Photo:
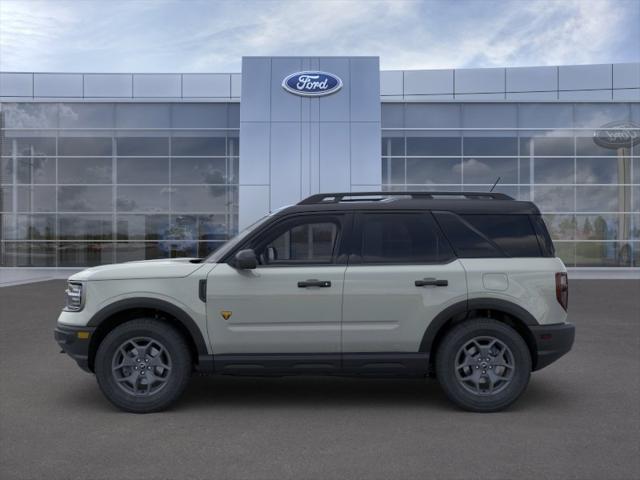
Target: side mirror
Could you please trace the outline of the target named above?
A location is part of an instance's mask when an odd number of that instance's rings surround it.
[[[237,252],[235,256],[234,267],[240,269],[255,269],[257,266],[257,258],[255,253],[253,249],[245,249]]]

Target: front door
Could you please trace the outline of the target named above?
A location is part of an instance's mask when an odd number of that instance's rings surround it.
[[[354,251],[345,275],[342,345],[345,368],[359,367],[389,368],[406,366],[414,362],[424,362],[424,355],[419,355],[420,344],[427,327],[433,318],[448,306],[467,299],[466,278],[464,268],[454,255],[448,243],[441,233],[431,214],[427,212],[371,212],[358,214],[354,234]]]
[[[248,369],[277,365],[294,368],[306,365],[327,365],[339,369],[341,306],[346,261],[340,259],[341,242],[345,237],[347,215],[305,214],[289,216],[275,224],[242,248],[254,248],[259,260],[258,268],[251,270],[239,270],[227,264],[217,264],[210,273],[207,282],[207,310],[208,330],[217,365],[226,358],[225,365],[244,365]]]

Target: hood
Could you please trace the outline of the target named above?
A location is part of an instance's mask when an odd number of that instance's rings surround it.
[[[197,258],[180,258],[176,259],[166,259],[138,261],[92,267],[72,275],[69,279],[79,281],[140,279],[175,278],[186,277],[204,265],[203,263],[193,263]]]

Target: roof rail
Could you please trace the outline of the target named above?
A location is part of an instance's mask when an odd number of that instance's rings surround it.
[[[410,197],[413,199],[435,199],[438,197],[461,197],[469,199],[508,200],[514,200],[513,198],[503,193],[484,192],[457,192],[445,191],[415,192],[406,191],[383,192],[352,192],[330,193],[316,194],[308,197],[299,202],[298,205],[322,204],[331,203],[349,202],[372,201],[380,201],[392,196],[405,197]],[[365,198],[363,197],[378,197],[376,198]]]

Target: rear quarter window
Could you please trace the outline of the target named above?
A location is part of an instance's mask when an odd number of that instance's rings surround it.
[[[440,212],[435,215],[443,230],[459,257],[468,258],[513,257],[541,257],[541,251],[536,231],[528,215],[522,214],[468,214],[458,215],[448,212]]]

